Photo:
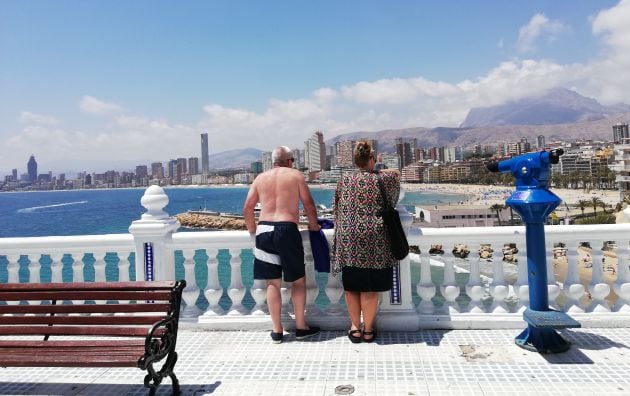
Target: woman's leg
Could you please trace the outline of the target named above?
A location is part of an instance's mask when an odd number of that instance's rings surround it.
[[[360,295],[360,304],[361,310],[363,314],[364,327],[364,331],[369,332],[373,331],[374,327],[374,323],[378,307],[379,292],[361,292]]]
[[[360,294],[363,293],[349,291],[345,291],[345,299],[349,316],[351,321],[351,330],[355,330],[360,329],[361,313],[361,303]]]

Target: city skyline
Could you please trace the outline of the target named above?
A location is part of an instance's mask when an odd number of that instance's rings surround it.
[[[282,143],[297,148],[310,133],[319,129],[329,136],[361,130],[370,131],[408,127],[458,126],[471,108],[495,105],[561,85],[606,104],[630,101],[630,57],[630,1],[535,1],[520,3],[494,1],[478,2],[339,2],[297,3],[191,2],[176,6],[165,1],[83,3],[62,0],[54,3],[9,1],[0,3],[0,133],[0,176],[7,175],[32,153],[51,170],[101,168],[103,164],[148,163],[169,158],[199,156],[199,133],[208,132],[213,153],[252,146],[266,151]]]

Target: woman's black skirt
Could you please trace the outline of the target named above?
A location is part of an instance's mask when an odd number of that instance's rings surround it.
[[[345,291],[358,292],[378,292],[389,291],[392,285],[393,271],[393,267],[382,269],[372,269],[352,267],[342,267],[342,282]]]

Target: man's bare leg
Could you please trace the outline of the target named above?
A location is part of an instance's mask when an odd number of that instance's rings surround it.
[[[302,277],[292,283],[291,298],[294,310],[295,316],[296,325],[296,329],[307,329],[309,328],[305,320],[306,291],[305,282],[305,277]]]
[[[282,303],[280,290],[281,284],[281,279],[275,279],[267,280],[267,303],[270,314],[272,320],[273,328],[273,332],[278,333],[282,333],[283,329],[281,321],[281,311]]]

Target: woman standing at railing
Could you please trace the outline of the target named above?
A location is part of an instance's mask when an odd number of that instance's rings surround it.
[[[354,162],[359,168],[358,172],[347,173],[338,181],[333,203],[335,231],[333,248],[334,274],[341,272],[347,307],[351,322],[351,327],[348,332],[348,338],[354,343],[375,341],[376,335],[374,325],[378,304],[379,292],[391,290],[393,265],[396,261],[389,248],[389,242],[380,213],[384,209],[379,186],[379,178],[383,182],[387,197],[394,206],[397,202],[400,190],[398,171],[375,173],[376,155],[369,141],[358,141],[354,151]],[[363,316],[363,328],[361,331],[361,316]]]

